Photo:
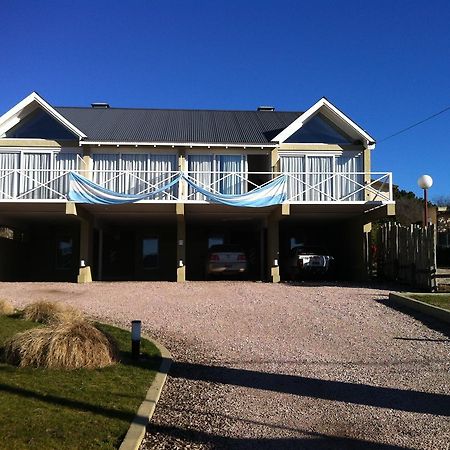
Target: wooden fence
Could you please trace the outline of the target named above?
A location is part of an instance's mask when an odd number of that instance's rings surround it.
[[[419,289],[433,292],[437,290],[436,277],[436,231],[434,225],[423,227],[419,225],[403,226],[399,224],[390,222],[382,225],[378,231],[376,253],[373,257],[376,261],[376,271],[379,278],[400,282]]]

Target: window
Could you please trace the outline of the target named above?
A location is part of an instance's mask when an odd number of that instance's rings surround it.
[[[75,152],[55,151],[36,152],[24,150],[18,150],[13,152],[6,152],[0,151],[0,199],[12,199],[16,198],[25,199],[62,199],[67,195],[69,187],[68,171],[78,169],[79,154]]]
[[[361,152],[346,151],[341,154],[310,153],[286,152],[280,155],[280,171],[291,175],[287,179],[287,187],[288,201],[331,201],[335,200],[352,201],[364,201],[364,185],[363,160]]]
[[[128,153],[93,153],[93,181],[110,190],[117,192],[129,194],[140,194],[153,191],[169,183],[177,173],[178,167],[178,158],[176,154],[162,154],[142,153],[138,154]],[[171,200],[177,197],[178,186],[176,185],[165,191],[151,197],[151,199],[160,200]]]
[[[222,235],[211,235],[208,239],[208,248],[209,250],[212,246],[219,245],[223,245],[224,243],[224,236]]]
[[[144,269],[153,269],[158,267],[159,261],[159,238],[144,238],[142,241],[142,262]]]
[[[202,187],[215,193],[219,193],[231,195],[242,194],[247,191],[247,177],[248,167],[246,155],[234,155],[192,154],[188,156],[188,166],[189,176],[198,184]],[[191,187],[189,187],[189,200],[205,200],[204,196],[196,191]]]
[[[53,118],[42,109],[39,108],[31,113],[24,119],[11,129],[4,134],[8,138],[33,138],[52,139],[56,140],[61,139],[77,139],[77,137],[73,134],[64,126]]]
[[[326,117],[319,113],[306,122],[303,126],[285,141],[287,143],[314,143],[337,144],[346,144],[353,143],[353,140],[340,130],[329,120]]]
[[[72,268],[73,262],[73,242],[72,238],[68,237],[62,237],[57,240],[57,245],[56,268],[59,269],[68,269]]]

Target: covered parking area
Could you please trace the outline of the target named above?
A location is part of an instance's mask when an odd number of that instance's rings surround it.
[[[31,203],[1,202],[0,207],[0,280],[5,281],[76,281],[78,272],[80,249],[80,237],[81,221],[75,216],[66,214],[66,206],[64,202],[45,203],[29,202]]]
[[[314,246],[319,247],[334,258],[334,269],[331,275],[337,280],[363,280],[367,278],[367,252],[370,251],[369,234],[371,230],[371,222],[395,213],[394,205],[371,202],[371,203],[351,204],[347,203],[337,204],[291,204],[289,210],[289,214],[282,217],[279,223],[279,245],[280,275],[281,279],[289,279],[286,263],[291,249],[296,246]]]
[[[233,244],[241,247],[247,256],[248,270],[241,279],[277,282],[286,278],[285,261],[292,247],[298,245],[317,245],[326,249],[336,259],[337,279],[360,280],[366,277],[365,255],[370,222],[392,214],[394,205],[368,203],[354,204],[286,204],[263,208],[239,208],[215,204],[175,203],[144,203],[117,205],[82,205],[69,202],[24,203],[2,202],[0,206],[0,226],[4,233],[0,237],[0,281],[117,281],[138,280],[179,281],[208,279],[206,268],[209,248],[215,244]]]

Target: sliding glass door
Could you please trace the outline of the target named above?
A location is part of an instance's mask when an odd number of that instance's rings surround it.
[[[305,153],[301,154],[291,152],[280,155],[280,171],[288,174],[287,197],[289,201],[299,202],[303,201],[316,202],[333,201],[337,200],[348,201],[358,201],[364,199],[363,183],[364,179],[362,153],[346,152],[342,154],[330,155],[309,154]]]
[[[202,187],[216,193],[233,195],[245,193],[247,190],[247,177],[248,167],[246,155],[231,155],[193,154],[188,156],[188,174],[194,182],[198,184]],[[188,192],[189,200],[205,200],[204,196],[195,191],[190,187]]]

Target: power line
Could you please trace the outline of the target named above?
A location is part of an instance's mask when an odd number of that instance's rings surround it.
[[[398,135],[403,133],[419,125],[436,117],[446,112],[446,111],[450,110],[450,106],[449,106],[444,109],[430,116],[399,131],[382,139],[377,143],[379,143],[383,142]]]

